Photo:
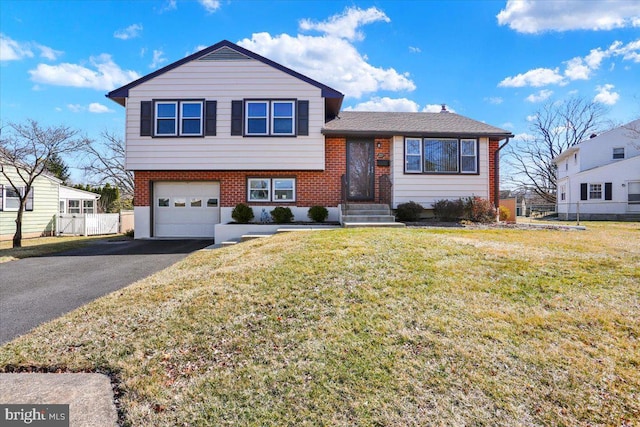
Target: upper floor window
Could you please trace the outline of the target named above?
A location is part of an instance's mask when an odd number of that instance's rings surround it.
[[[616,148],[613,148],[613,153],[612,158],[615,159],[623,159],[625,158],[624,147],[620,147]]]
[[[478,145],[476,139],[423,138],[405,138],[405,173],[478,173]]]
[[[251,100],[245,102],[245,135],[295,135],[295,101],[291,100]]]
[[[142,101],[140,113],[140,136],[168,137],[177,136],[189,137],[209,135],[215,135],[216,119],[216,101],[188,100],[157,100],[153,101]]]
[[[156,119],[155,124],[155,134],[165,136],[173,136],[177,135],[177,102],[157,102],[155,105],[155,115]]]

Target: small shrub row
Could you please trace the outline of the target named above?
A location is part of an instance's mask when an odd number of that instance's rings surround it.
[[[254,219],[254,213],[251,207],[244,203],[239,203],[234,208],[231,216],[237,223],[244,224],[248,223]],[[292,222],[294,218],[294,215],[289,207],[277,207],[270,211],[271,218],[274,222],[279,224]],[[323,222],[327,219],[329,214],[327,209],[322,206],[312,206],[308,212],[308,217],[315,222]]]
[[[463,199],[449,200],[439,200],[432,205],[434,210],[434,215],[442,221],[449,221],[466,220],[474,222],[485,223],[495,222],[496,218],[496,210],[490,201],[476,196]]]

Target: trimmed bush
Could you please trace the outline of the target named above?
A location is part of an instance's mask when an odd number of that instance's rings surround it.
[[[465,199],[464,205],[464,218],[470,221],[482,223],[496,222],[496,210],[490,201],[476,196]]]
[[[397,206],[396,213],[396,217],[399,221],[404,222],[414,222],[419,220],[424,208],[418,203],[411,201],[406,203],[402,203]]]
[[[507,208],[503,206],[500,206],[499,209],[499,217],[500,221],[507,221],[509,218],[511,214],[510,210]]]
[[[275,207],[270,213],[272,218],[274,222],[279,224],[292,222],[294,215],[289,207]]]
[[[327,209],[325,207],[321,206],[311,206],[313,207],[309,208],[308,214],[308,218],[315,222],[316,222],[320,223],[325,221],[328,217],[329,213]]]
[[[237,223],[244,224],[248,223],[254,218],[254,214],[253,209],[249,206],[243,203],[238,203],[234,208],[232,212],[232,217]]]
[[[462,199],[453,200],[449,200],[443,199],[444,200],[439,200],[432,204],[435,216],[442,221],[456,221],[463,218],[464,212],[464,204]]]

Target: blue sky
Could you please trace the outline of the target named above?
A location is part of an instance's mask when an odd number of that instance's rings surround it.
[[[511,1],[262,1],[258,0],[56,1],[0,1],[0,121],[4,124],[32,118],[44,124],[67,124],[96,139],[102,130],[124,133],[124,108],[105,98],[105,93],[223,39],[230,40],[345,93],[344,109],[395,111],[439,111],[441,102],[457,113],[512,131],[516,136],[528,133],[528,119],[544,102],[577,96],[605,104],[609,109],[609,119],[619,124],[640,117],[640,0],[579,1]],[[82,182],[82,175],[76,169],[74,179]],[[67,159],[73,167],[79,159]]]

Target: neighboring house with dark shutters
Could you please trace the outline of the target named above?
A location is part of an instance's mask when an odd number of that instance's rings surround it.
[[[510,132],[452,113],[416,113],[340,112],[344,94],[338,91],[228,41],[222,41],[154,72],[106,95],[126,108],[126,167],[135,172],[135,238],[164,237],[213,237],[215,224],[230,222],[232,209],[241,201],[253,207],[257,220],[276,206],[290,206],[297,220],[306,220],[309,206],[320,205],[329,209],[329,220],[340,221],[345,203],[383,204],[391,208],[412,200],[429,209],[436,200],[475,196],[498,202],[498,148],[512,136]]]
[[[54,235],[59,202],[59,189],[61,181],[56,178],[43,173],[35,180],[28,196],[25,211],[23,215],[22,232],[24,238]],[[19,196],[4,174],[8,175],[12,182],[17,183],[22,182],[13,166],[0,162],[1,173],[0,171],[0,240],[11,240],[16,230],[16,219],[19,206]],[[25,187],[22,186],[17,188],[23,195]]]
[[[557,211],[560,219],[574,220],[578,217],[583,220],[640,220],[640,119],[599,135],[594,135],[589,139],[569,148],[554,159],[557,169]]]

